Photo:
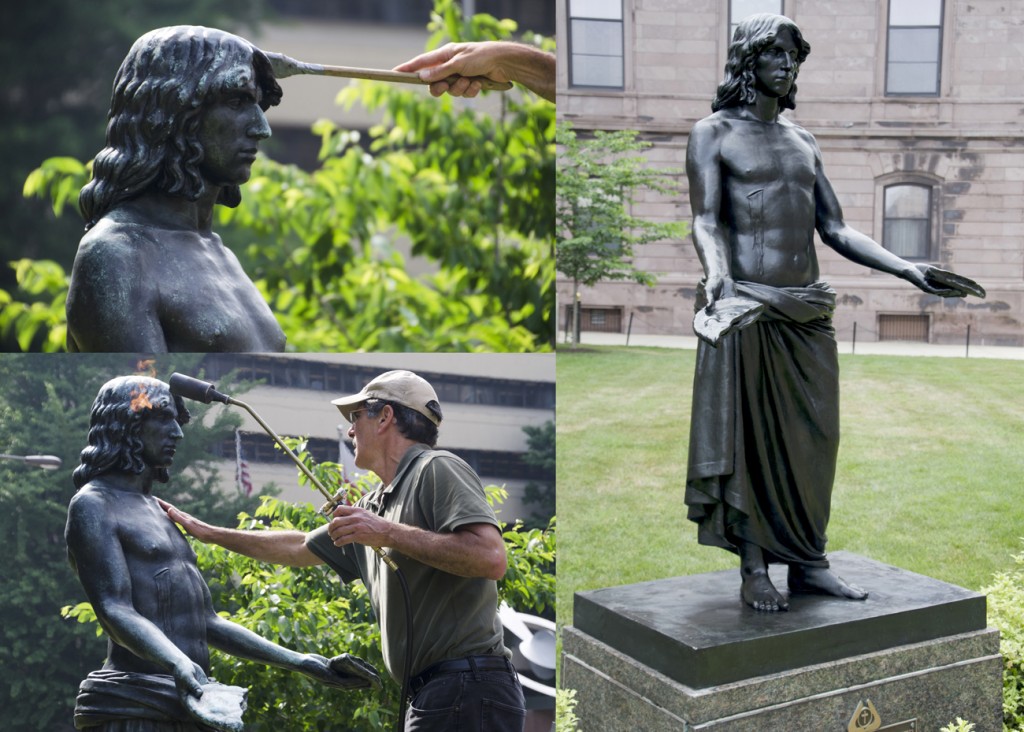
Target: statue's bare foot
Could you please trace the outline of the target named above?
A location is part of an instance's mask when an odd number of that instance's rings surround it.
[[[767,573],[763,571],[759,571],[743,575],[741,594],[744,602],[756,610],[768,612],[788,611],[788,603],[773,585]]]
[[[868,596],[868,592],[848,583],[829,569],[820,567],[810,567],[795,564],[789,566],[788,585],[791,592],[808,593],[829,595],[854,600],[865,600]]]

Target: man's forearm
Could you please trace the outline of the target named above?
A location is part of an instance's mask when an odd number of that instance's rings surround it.
[[[305,547],[305,533],[292,530],[259,530],[247,531],[209,526],[206,531],[192,533],[198,539],[207,543],[214,543],[228,550],[263,562],[298,567],[319,565],[323,562]]]
[[[422,563],[458,576],[500,579],[505,573],[507,561],[504,543],[494,527],[486,526],[482,530],[495,532],[494,538],[469,529],[447,533],[437,533],[404,524],[395,524],[390,535],[389,546]]]
[[[556,97],[555,92],[556,62],[554,55],[528,45],[509,43],[509,47],[514,49],[514,53],[510,54],[510,76],[516,81],[550,102],[555,102]]]

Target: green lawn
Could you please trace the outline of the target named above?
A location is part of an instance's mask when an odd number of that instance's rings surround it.
[[[829,551],[847,550],[973,589],[979,589],[1022,548],[1024,522],[1024,362],[999,360],[841,355],[842,438],[829,535]],[[737,567],[737,559],[729,552],[697,545],[695,525],[686,520],[683,501],[694,350],[596,347],[557,353],[558,607],[559,623],[571,624],[574,591]]]

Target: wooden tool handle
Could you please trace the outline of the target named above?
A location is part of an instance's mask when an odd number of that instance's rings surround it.
[[[333,66],[314,64],[306,64],[309,68],[308,73],[314,73],[329,76],[366,79],[381,81],[416,84],[424,85],[430,83],[423,80],[416,73],[354,67]],[[473,81],[480,81],[483,90],[506,91],[513,87],[511,82],[497,82],[485,77],[468,77]],[[453,76],[446,79],[450,83],[454,82],[459,77]]]

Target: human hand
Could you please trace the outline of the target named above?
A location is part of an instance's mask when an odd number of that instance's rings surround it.
[[[390,535],[393,524],[389,521],[366,509],[345,505],[340,505],[333,511],[333,517],[328,526],[328,533],[335,546],[343,546],[354,543],[375,547],[389,546]]]
[[[205,543],[210,540],[213,527],[201,521],[179,509],[173,505],[157,497],[156,499],[161,509],[163,509],[170,520],[180,525],[188,534]]]
[[[452,96],[475,97],[482,89],[482,83],[469,77],[486,77],[496,82],[507,83],[513,80],[502,64],[504,43],[498,42],[468,42],[464,43],[449,43],[442,47],[419,55],[396,67],[394,71],[419,72],[420,79],[430,83],[430,92],[435,98],[447,92]]]
[[[382,688],[381,679],[376,669],[370,664],[358,657],[345,653],[329,659],[316,654],[307,654],[299,670],[306,675],[326,685],[347,690],[372,688],[378,690]]]

